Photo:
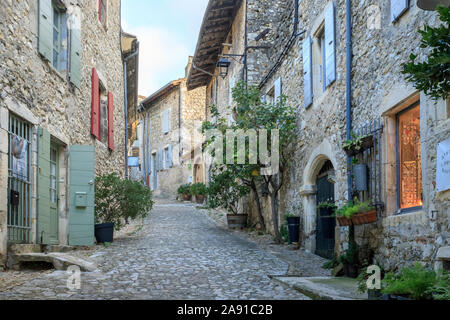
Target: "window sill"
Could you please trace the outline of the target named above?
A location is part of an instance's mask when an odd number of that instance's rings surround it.
[[[416,225],[423,224],[427,221],[426,220],[427,217],[423,208],[417,208],[417,210],[415,211],[401,213],[399,214],[391,215],[383,219],[383,227],[393,227],[406,224],[411,224]]]

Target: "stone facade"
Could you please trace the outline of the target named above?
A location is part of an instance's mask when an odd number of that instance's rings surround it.
[[[0,111],[1,117],[0,142],[0,182],[0,265],[4,262],[7,242],[7,211],[8,143],[9,115],[13,114],[31,125],[30,149],[31,153],[31,205],[30,242],[36,242],[36,218],[37,140],[38,126],[48,130],[58,147],[60,163],[59,196],[59,222],[60,244],[67,244],[68,212],[68,200],[66,196],[68,186],[67,177],[69,170],[70,146],[75,145],[89,145],[95,147],[95,174],[100,175],[114,171],[123,175],[125,166],[123,153],[124,147],[123,76],[121,42],[120,0],[107,0],[106,24],[100,23],[98,2],[92,1],[61,1],[57,4],[61,10],[81,23],[80,55],[81,65],[79,71],[81,80],[78,87],[69,81],[69,71],[59,71],[39,53],[39,1],[32,0],[16,1],[7,0],[3,2],[0,11]],[[95,139],[91,134],[92,68],[97,70],[102,87],[114,96],[114,151],[109,150],[108,145]],[[72,40],[63,40],[71,43]]]
[[[148,184],[156,197],[176,198],[178,186],[191,182],[204,182],[203,169],[196,166],[196,160],[193,156],[199,142],[201,125],[205,118],[205,88],[201,87],[194,90],[188,91],[186,85],[186,77],[172,82],[141,102],[140,115],[142,130],[139,139],[142,148],[141,165]],[[192,56],[190,58],[186,71],[190,69]],[[165,118],[166,111],[169,116]]]
[[[419,10],[414,0],[395,23],[391,18],[390,1],[361,1],[352,3],[352,108],[352,124],[354,130],[374,121],[380,121],[383,129],[380,139],[381,170],[380,195],[383,206],[379,207],[380,220],[375,224],[356,227],[356,236],[367,257],[371,256],[388,268],[394,268],[417,261],[431,265],[435,260],[438,248],[449,245],[449,192],[436,193],[436,144],[450,137],[448,106],[442,100],[435,104],[422,93],[418,92],[401,75],[401,65],[407,61],[411,52],[419,52],[420,35],[416,32],[425,22],[435,26],[439,24],[437,13]],[[322,91],[321,66],[323,62],[320,40],[324,32],[325,14],[333,2],[325,0],[300,0],[298,23],[295,35],[295,1],[268,0],[264,1],[248,0],[242,4],[234,20],[228,37],[233,39],[232,48],[225,47],[223,53],[243,54],[246,41],[249,47],[247,59],[248,69],[246,74],[243,64],[232,61],[228,80],[213,76],[207,86],[207,105],[217,104],[223,115],[227,118],[231,77],[239,74],[242,81],[247,77],[249,84],[259,85],[263,94],[270,93],[279,78],[282,83],[282,93],[288,97],[288,103],[297,110],[298,138],[292,146],[291,166],[287,170],[287,180],[280,194],[280,217],[288,211],[300,214],[302,245],[309,250],[316,253],[317,231],[317,178],[324,165],[331,162],[334,173],[334,200],[339,206],[348,199],[347,168],[347,157],[342,148],[346,135],[346,1],[334,1],[335,25],[335,51],[336,79]],[[414,101],[420,101],[420,109],[423,206],[411,212],[398,214],[397,197],[395,118],[399,111],[409,106]],[[303,39],[312,38],[312,65],[313,99],[311,105],[305,108],[303,65]],[[347,247],[348,227],[335,226],[334,253],[340,254]],[[253,225],[258,222],[254,199],[248,200],[248,212]],[[270,200],[263,199],[264,216],[270,231],[271,227]],[[259,40],[255,40],[266,28],[270,30]],[[245,25],[247,17],[247,36]],[[273,69],[277,61],[281,62]]]

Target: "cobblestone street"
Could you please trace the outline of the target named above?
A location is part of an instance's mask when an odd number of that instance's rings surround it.
[[[81,290],[68,290],[67,283],[69,276],[66,272],[56,271],[25,283],[9,291],[0,293],[0,299],[220,299],[309,299],[292,289],[285,288],[270,280],[269,275],[285,275],[290,267],[287,263],[260,246],[241,237],[236,234],[218,226],[213,220],[191,205],[175,203],[157,204],[146,221],[144,228],[131,237],[120,239],[108,247],[102,247],[89,257],[99,265],[99,271],[81,274]]]

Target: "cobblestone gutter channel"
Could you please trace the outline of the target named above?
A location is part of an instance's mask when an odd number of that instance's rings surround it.
[[[59,271],[44,275],[26,282],[8,291],[0,293],[0,299],[167,299],[292,299],[303,300],[309,298],[292,289],[284,287],[270,279],[268,275],[286,275],[289,270],[289,263],[279,257],[281,253],[273,249],[270,244],[258,244],[239,234],[218,226],[213,220],[192,205],[159,203],[146,220],[143,228],[130,237],[119,239],[109,247],[101,247],[88,257],[98,265],[100,272],[81,273],[81,290],[69,290],[67,287],[68,273]]]

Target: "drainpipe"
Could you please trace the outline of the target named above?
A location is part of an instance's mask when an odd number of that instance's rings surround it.
[[[128,95],[127,86],[127,62],[139,54],[139,48],[136,52],[127,57],[123,59],[124,67],[123,65],[124,73],[124,104],[125,126],[125,177],[127,180],[129,176],[128,171],[128,112],[127,108],[128,104],[127,93]]]
[[[352,124],[352,106],[351,102],[352,90],[351,84],[352,68],[352,28],[351,5],[351,0],[346,0],[346,65],[346,126],[347,140],[351,140]],[[347,174],[348,190],[348,196],[350,202],[352,195],[352,178],[349,170]],[[351,157],[347,157],[347,167],[350,171],[352,161]]]

